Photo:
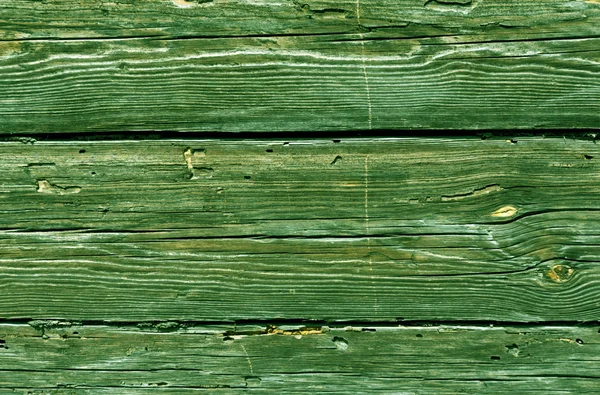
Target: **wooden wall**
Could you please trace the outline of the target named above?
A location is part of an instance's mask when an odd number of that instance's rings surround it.
[[[0,393],[56,394],[213,392],[454,394],[463,393],[600,394],[600,198],[600,5],[599,1],[427,0],[292,1],[282,0],[161,0],[102,2],[88,0],[4,1],[0,5]]]

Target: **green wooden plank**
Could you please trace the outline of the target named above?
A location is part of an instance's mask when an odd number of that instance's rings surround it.
[[[487,320],[521,322],[598,320],[600,276],[600,187],[597,166],[600,149],[593,141],[533,138],[514,140],[444,139],[410,139],[379,139],[264,141],[169,141],[0,143],[0,292],[0,318],[52,318],[118,321],[170,320],[217,321],[291,319],[307,319],[331,321],[458,320]]]
[[[224,393],[242,391],[308,393],[427,393],[505,393],[509,391],[524,393],[597,393],[600,368],[598,327],[546,326],[436,326],[414,327],[391,326],[363,327],[221,327],[173,326],[176,331],[162,332],[150,327],[99,326],[68,324],[49,325],[42,331],[38,323],[34,323],[35,329],[27,325],[0,325],[0,390],[28,391],[33,389],[45,393],[53,391],[145,393],[150,390],[171,393],[208,389]]]
[[[596,0],[567,3],[557,0],[538,2],[532,0],[446,1],[433,1],[417,2],[405,0],[331,0],[289,1],[261,0],[240,2],[231,0],[206,1],[160,0],[106,2],[100,3],[90,0],[32,1],[6,0],[2,2],[2,27],[0,39],[11,40],[121,38],[149,36],[171,38],[204,36],[208,37],[347,33],[390,32],[406,37],[451,34],[531,35],[567,37],[597,34],[600,8]]]
[[[431,0],[424,4],[405,1],[284,2],[254,1],[245,3],[222,1],[193,3],[184,0],[105,3],[66,0],[61,2],[3,2],[4,27],[0,36],[0,134],[18,133],[155,131],[242,132],[419,129],[508,129],[597,128],[600,115],[599,43],[600,7],[596,2],[469,1],[461,4]]]

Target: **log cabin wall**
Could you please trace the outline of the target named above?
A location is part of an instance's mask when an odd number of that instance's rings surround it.
[[[3,0],[0,11],[0,393],[55,394],[180,393],[207,390],[217,393],[391,393],[414,394],[496,393],[600,394],[600,145],[600,2],[593,0],[424,0],[290,1],[286,0],[161,0],[101,2],[88,0]]]

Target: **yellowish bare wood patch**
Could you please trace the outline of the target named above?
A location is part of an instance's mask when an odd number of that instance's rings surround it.
[[[491,214],[491,216],[496,217],[511,217],[515,215],[518,211],[517,207],[507,205],[509,206],[504,206],[495,211]]]

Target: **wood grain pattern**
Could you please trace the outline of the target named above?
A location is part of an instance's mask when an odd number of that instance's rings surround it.
[[[86,0],[37,1],[5,0],[2,4],[2,27],[0,39],[9,40],[76,39],[100,39],[146,37],[174,38],[328,34],[335,33],[370,33],[397,34],[404,37],[429,36],[452,33],[459,35],[484,34],[528,37],[579,37],[598,34],[597,22],[600,15],[600,7],[596,1],[574,1],[548,0],[541,2],[530,0],[489,0],[429,1],[417,2],[406,0],[316,0],[302,1],[250,0],[244,1],[222,0],[206,1],[160,0],[105,2]]]
[[[5,0],[0,5],[0,393],[53,394],[119,394],[212,392],[449,394],[472,393],[595,394],[599,392],[600,280],[600,149],[597,144],[600,115],[600,3],[596,0],[306,0],[122,0],[111,2],[84,0],[29,1]],[[492,130],[571,131],[581,139],[549,138],[490,139]],[[427,136],[452,130],[479,130],[485,138],[344,138],[348,136]],[[337,140],[311,139],[326,131]]]
[[[239,326],[207,327],[163,324],[162,328],[150,326],[100,326],[74,324],[54,321],[29,325],[0,325],[0,391],[44,393],[186,393],[196,390],[209,390],[219,393],[251,392],[268,393],[396,393],[419,394],[500,393],[514,391],[539,394],[597,393],[600,367],[598,327],[534,326],[469,327],[465,326],[387,327],[277,327]]]
[[[261,132],[456,129],[514,129],[597,128],[600,117],[599,43],[600,39],[600,5],[593,2],[576,2],[428,1],[424,4],[405,1],[284,2],[264,1],[241,2],[221,1],[206,2],[162,1],[99,3],[87,1],[39,2],[8,1],[2,4],[4,27],[0,35],[0,134],[146,131]]]
[[[0,143],[0,241],[1,288],[0,313],[2,319],[59,318],[74,320],[130,321],[167,320],[218,321],[293,319],[330,321],[463,320],[525,322],[598,320],[600,187],[597,166],[600,150],[594,141],[533,138],[514,140],[444,139],[385,139],[258,141],[223,140],[171,141]]]

